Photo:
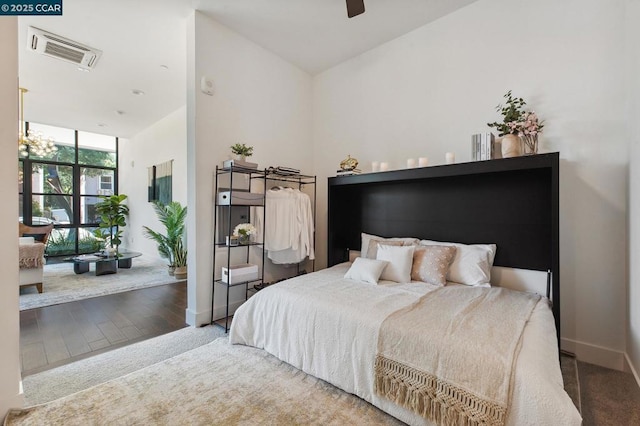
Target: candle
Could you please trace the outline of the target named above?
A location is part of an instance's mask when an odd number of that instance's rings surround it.
[[[371,166],[372,168],[372,172],[378,172],[380,168],[380,163],[377,161],[372,161]]]
[[[445,157],[446,159],[446,164],[451,164],[455,163],[455,154],[452,152],[447,152]]]
[[[413,158],[409,158],[407,161],[407,168],[415,168],[417,164],[416,160]]]
[[[389,165],[388,162],[381,162],[380,165],[380,171],[387,171],[389,169]]]
[[[428,158],[426,157],[419,157],[418,163],[419,165],[419,167],[426,167],[428,164]]]

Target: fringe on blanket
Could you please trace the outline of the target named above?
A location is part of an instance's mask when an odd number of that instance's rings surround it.
[[[375,389],[377,394],[388,399],[397,404],[411,410],[421,416],[441,425],[477,426],[482,425],[504,425],[506,421],[506,408],[493,402],[482,399],[463,389],[439,379],[435,376],[377,354],[375,365]]]
[[[45,246],[41,243],[33,243],[35,244],[23,245],[19,245],[19,268],[21,269],[38,268],[43,266],[44,262],[43,258]]]
[[[26,269],[37,268],[42,267],[44,263],[41,257],[36,257],[38,258],[21,258],[19,261],[19,268],[22,269]]]

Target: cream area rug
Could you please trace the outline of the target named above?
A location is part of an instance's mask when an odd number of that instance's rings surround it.
[[[132,267],[128,269],[121,269],[115,274],[95,276],[95,265],[90,265],[90,271],[82,274],[75,274],[72,263],[47,264],[44,268],[43,287],[43,293],[39,294],[34,286],[20,288],[20,310],[24,310],[42,307],[100,296],[178,282],[175,278],[168,275],[166,263],[160,259],[144,256],[132,259]]]
[[[202,425],[249,425],[262,424],[285,425],[315,424],[328,425],[362,424],[373,425],[398,425],[403,424],[355,396],[348,394],[281,361],[259,349],[229,344],[227,338],[219,338],[213,342],[125,376],[49,403],[21,410],[10,410],[4,425],[41,425],[134,424],[175,425],[179,424]]]
[[[188,327],[150,339],[142,341],[35,374],[23,377],[23,384],[25,403],[27,407],[52,401],[109,381],[165,360],[180,354],[212,342],[218,338],[225,336],[224,330],[217,326],[207,326],[205,327]]]

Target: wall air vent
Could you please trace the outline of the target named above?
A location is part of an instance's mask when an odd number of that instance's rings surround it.
[[[28,27],[28,41],[27,48],[35,52],[48,56],[56,58],[72,63],[81,68],[89,70],[94,68],[102,53],[101,51],[82,44],[48,32],[34,27]]]

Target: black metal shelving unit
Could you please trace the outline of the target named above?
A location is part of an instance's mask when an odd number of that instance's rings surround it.
[[[248,209],[248,222],[250,222],[251,207],[263,207],[266,199],[266,178],[267,174],[264,170],[250,169],[236,166],[224,168],[216,166],[214,187],[215,191],[214,210],[214,234],[212,288],[211,315],[211,323],[223,327],[228,333],[229,325],[229,296],[231,287],[245,286],[245,300],[249,297],[249,293],[255,285],[262,284],[264,280],[265,251],[262,249],[262,261],[260,266],[258,279],[231,283],[230,273],[232,264],[231,253],[235,250],[246,250],[246,263],[249,263],[251,247],[258,246],[263,247],[265,240],[250,243],[231,245],[231,236],[233,232],[233,211],[237,208]],[[263,184],[262,197],[254,203],[248,204],[233,204],[233,192],[244,192],[251,191],[252,183],[257,180],[261,180]],[[222,320],[214,321],[214,306],[216,285],[223,285],[226,289],[226,296],[224,326],[222,324]],[[224,282],[222,278],[216,278],[216,256],[219,247],[227,247],[227,259],[226,266],[229,273],[228,282]],[[220,191],[220,176],[228,176],[229,182],[229,204],[220,204],[218,195]],[[234,187],[234,178],[239,175],[248,178],[248,188],[238,189]],[[227,222],[225,228],[218,232],[218,219],[221,214],[227,214]],[[263,208],[263,224],[267,210]],[[227,208],[225,212],[221,212],[221,207]]]
[[[294,186],[301,191],[305,186],[313,185],[313,196],[312,211],[314,222],[313,243],[315,252],[315,226],[317,189],[316,188],[316,176],[297,174],[289,174],[285,175],[272,172],[270,169],[260,170],[234,166],[225,168],[216,166],[214,188],[215,192],[214,213],[214,224],[213,271],[212,282],[211,323],[224,328],[226,333],[229,328],[229,295],[231,287],[245,286],[245,301],[251,293],[265,286],[264,279],[265,253],[264,246],[264,233],[263,240],[239,245],[231,245],[227,242],[233,231],[233,208],[249,208],[248,222],[250,222],[250,207],[263,207],[266,203],[267,182],[282,182],[289,186]],[[225,282],[220,278],[216,278],[216,255],[219,247],[227,247],[227,271],[232,267],[231,254],[233,250],[246,250],[246,261],[249,262],[250,250],[254,245],[262,248],[261,262],[258,279],[230,284]],[[232,202],[234,192],[242,192],[251,191],[253,182],[257,180],[262,181],[262,197],[258,202],[250,204],[219,204],[218,195],[221,189],[219,180],[223,176],[228,176],[230,197]],[[214,303],[217,284],[226,287],[225,319],[214,320]],[[238,174],[248,179],[247,188],[238,189],[234,188],[234,175],[237,179]],[[219,215],[227,214],[227,223],[223,230],[218,230]],[[262,208],[263,224],[266,224],[266,209]],[[315,270],[315,259],[311,261],[312,272]],[[229,208],[225,212],[221,212],[221,207]],[[297,274],[300,274],[300,263],[297,267]]]

